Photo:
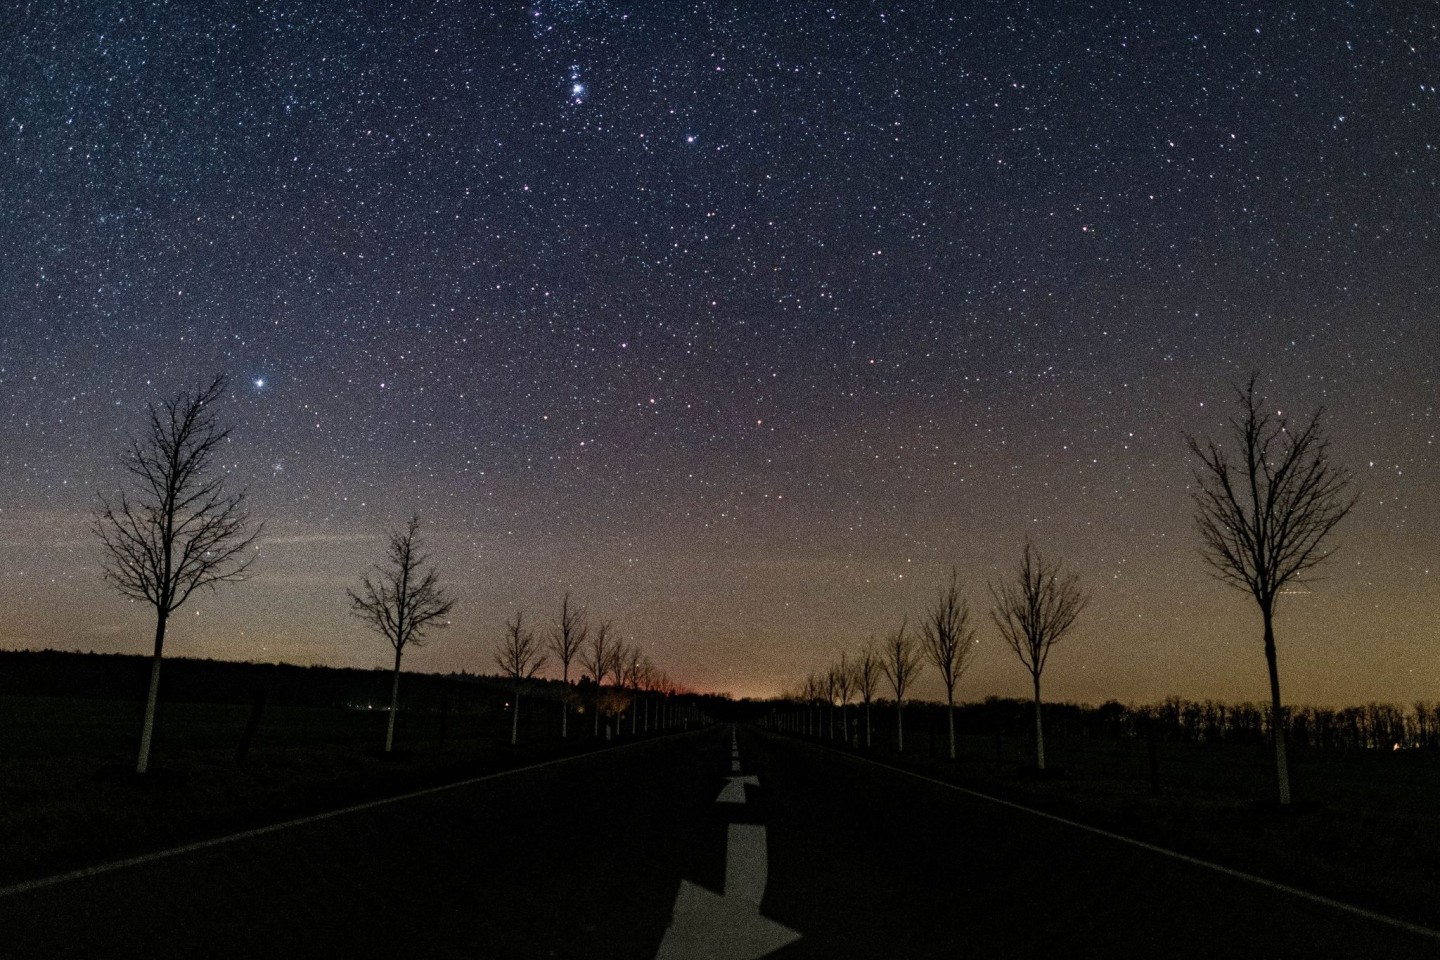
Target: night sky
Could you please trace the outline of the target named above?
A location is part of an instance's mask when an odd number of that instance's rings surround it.
[[[741,695],[774,694],[922,609],[956,565],[982,620],[980,653],[958,696],[1026,695],[1029,676],[988,624],[986,583],[1016,563],[1025,538],[1078,570],[1095,599],[1046,669],[1046,696],[1081,700],[1267,696],[1255,602],[1207,577],[1192,525],[1185,432],[1218,436],[1251,369],[1275,409],[1300,416],[1323,404],[1336,453],[1364,490],[1310,593],[1282,597],[1276,626],[1285,699],[1327,704],[1440,697],[1440,456],[1436,394],[1440,355],[1440,15],[1429,3],[1248,5],[937,3],[251,3],[36,3],[0,14],[0,647],[149,652],[153,615],[103,586],[89,519],[99,493],[120,488],[119,454],[151,402],[224,372],[233,386],[220,414],[234,429],[225,464],[267,525],[251,581],[194,598],[176,614],[167,653],[236,659],[383,667],[390,648],[348,613],[345,593],[383,553],[386,532],[417,511],[456,607],[453,626],[404,661],[412,671],[492,671],[491,651],[515,609],[548,621],[567,589],[684,684]]]

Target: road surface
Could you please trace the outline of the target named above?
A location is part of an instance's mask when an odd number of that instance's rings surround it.
[[[626,957],[922,958],[1064,956],[1440,957],[1440,942],[855,760],[830,750],[752,731],[717,728],[642,743],[39,889],[0,895],[0,957]]]

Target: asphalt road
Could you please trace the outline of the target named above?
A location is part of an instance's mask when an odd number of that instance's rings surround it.
[[[850,759],[819,747],[742,730],[735,750],[725,727],[635,745],[0,899],[0,957],[622,957],[757,956],[755,945],[798,938],[772,954],[775,958],[1033,956],[1180,957],[1436,957],[1440,943]]]

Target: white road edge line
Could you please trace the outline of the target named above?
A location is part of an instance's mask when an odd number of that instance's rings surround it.
[[[210,848],[371,809],[418,798],[584,758],[621,750],[657,741],[646,739],[493,773],[349,806],[338,809],[179,846],[160,851],[114,861],[0,888],[0,899],[57,885]]]
[[[967,795],[1165,856],[1354,915],[1434,939],[1440,939],[1440,931],[1277,882],[1136,839],[1049,813],[864,757],[846,753],[842,756],[916,779],[948,788]]]

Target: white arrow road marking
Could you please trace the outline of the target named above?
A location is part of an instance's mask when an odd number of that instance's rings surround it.
[[[727,899],[738,899],[754,904],[757,909],[763,898],[767,880],[768,866],[765,826],[756,824],[729,824],[724,892]]]
[[[800,938],[797,932],[761,915],[756,904],[738,898],[717,895],[702,887],[682,880],[676,902],[672,924],[667,930],[657,955],[657,960],[758,960]]]
[[[746,803],[745,785],[758,786],[758,777],[751,775],[737,777],[731,777],[722,789],[716,799],[716,803]]]
[[[765,826],[756,824],[730,824],[728,828],[724,888],[723,896],[682,879],[671,919],[657,954],[657,960],[757,960],[801,938],[799,933],[759,914],[768,878],[768,859]],[[759,786],[757,775],[730,777],[715,801],[722,804],[746,803],[745,785]],[[732,772],[739,772],[738,746],[732,731]]]

